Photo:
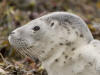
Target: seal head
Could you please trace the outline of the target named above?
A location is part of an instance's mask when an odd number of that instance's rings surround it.
[[[60,51],[62,52],[64,48],[65,49],[69,47],[69,45],[73,43],[76,47],[77,45],[76,43],[80,41],[87,43],[91,41],[92,39],[93,41],[93,38],[91,34],[91,33],[83,20],[79,17],[73,14],[64,12],[56,12],[49,14],[41,17],[34,20],[33,20],[25,25],[16,29],[10,34],[8,39],[9,39],[10,44],[15,48],[16,48],[18,52],[24,55],[30,56],[32,58],[34,56],[38,57],[41,61],[48,59],[54,55],[54,53],[60,52],[59,49],[63,49]]]

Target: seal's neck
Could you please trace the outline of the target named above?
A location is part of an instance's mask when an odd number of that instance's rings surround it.
[[[43,65],[45,67],[52,65],[53,63],[57,63],[58,61],[62,61],[63,63],[61,64],[64,65],[62,64],[69,61],[65,61],[67,60],[67,58],[73,57],[75,52],[81,47],[86,45],[87,44],[89,43],[84,39],[83,38],[79,38],[75,41],[73,42],[69,42],[65,44],[67,45],[60,44],[62,45],[55,48],[55,49],[50,51],[47,55],[47,59],[46,57],[43,61],[42,59]]]

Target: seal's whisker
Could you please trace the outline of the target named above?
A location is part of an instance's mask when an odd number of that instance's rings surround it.
[[[26,47],[27,54],[31,57],[34,55],[30,52],[32,52],[31,49],[27,49]]]
[[[26,56],[32,57],[31,53],[26,49],[28,48],[22,48],[21,51],[22,49],[22,53],[25,57]]]
[[[33,54],[33,50],[34,52],[34,56],[35,55],[40,58],[41,57],[38,52],[35,51],[31,48],[30,49]],[[29,49],[28,51],[30,52]]]
[[[27,56],[25,54],[25,50],[22,48],[20,48],[20,50],[17,49],[20,54],[24,56]]]
[[[20,49],[16,49],[18,50],[16,51],[19,55],[24,56],[23,53],[22,53],[18,51]]]

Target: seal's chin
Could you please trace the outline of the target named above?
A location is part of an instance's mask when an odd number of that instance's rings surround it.
[[[37,54],[38,53],[33,51],[33,46],[25,46],[23,47],[18,47],[16,48],[16,52],[17,52],[23,56],[27,56],[31,58],[33,61],[38,62],[39,62],[39,58]]]

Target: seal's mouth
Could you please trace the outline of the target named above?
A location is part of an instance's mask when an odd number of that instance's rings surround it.
[[[36,56],[38,56],[36,50],[34,50],[34,46],[30,46],[26,44],[28,43],[24,41],[25,40],[14,38],[16,37],[10,36],[8,38],[9,42],[13,48],[15,48],[17,53],[23,56],[27,56],[31,58],[31,59],[35,61],[35,59],[36,61],[38,57]]]
[[[17,50],[17,52],[25,56],[26,55],[28,55],[26,54],[30,52],[26,52],[32,48],[29,46],[28,47],[24,40],[20,39],[15,38],[17,37],[9,36],[8,39],[11,46]]]
[[[31,58],[34,62],[39,62],[39,60],[37,56],[37,53],[35,52],[33,52],[33,46],[29,46],[31,47],[26,47],[16,48],[16,52],[21,55],[24,56],[26,56],[27,58],[27,56]]]

